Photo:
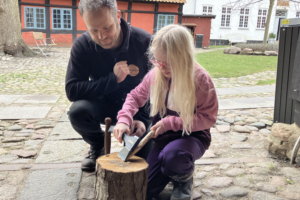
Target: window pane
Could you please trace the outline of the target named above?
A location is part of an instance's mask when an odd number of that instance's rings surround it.
[[[227,8],[227,13],[231,13],[231,8]]]
[[[226,13],[226,8],[223,7],[222,9],[222,13]]]
[[[249,9],[246,9],[245,14],[249,14]]]
[[[261,15],[262,14],[262,10],[258,10],[258,15]]]
[[[266,15],[267,14],[267,10],[263,10],[263,15]]]
[[[207,6],[203,6],[203,13],[206,13],[207,11]]]
[[[257,28],[260,28],[261,24],[261,17],[258,17],[257,24]]]
[[[226,26],[229,27],[230,25],[230,15],[227,15],[226,22]]]
[[[240,14],[244,14],[244,9],[241,9],[240,12]]]
[[[244,23],[244,27],[247,28],[248,26],[248,16],[245,16]]]
[[[243,27],[243,24],[244,16],[240,16],[239,27]]]

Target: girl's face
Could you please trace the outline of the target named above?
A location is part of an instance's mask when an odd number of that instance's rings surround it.
[[[171,71],[170,66],[167,62],[167,56],[165,51],[159,48],[154,51],[154,56],[151,60],[151,61],[154,66],[159,68],[164,75],[166,77],[170,78],[171,76]]]

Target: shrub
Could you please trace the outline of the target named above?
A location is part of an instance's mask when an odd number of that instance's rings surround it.
[[[265,51],[278,51],[279,45],[277,44],[251,44],[239,43],[241,44],[237,44],[234,46],[241,48],[241,49],[248,48],[252,49],[254,51],[260,51],[264,52]]]
[[[272,33],[270,33],[269,36],[269,38],[276,38],[276,34]]]

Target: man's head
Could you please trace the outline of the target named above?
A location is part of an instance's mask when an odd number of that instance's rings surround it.
[[[120,22],[121,24],[120,17],[121,19],[120,11],[118,11],[117,6],[116,0],[81,0],[79,4],[79,11],[92,38],[94,42],[101,46],[102,48],[107,49],[114,49],[118,47],[122,42],[120,36],[121,31]]]

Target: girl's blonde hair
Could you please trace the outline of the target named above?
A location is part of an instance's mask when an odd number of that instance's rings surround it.
[[[175,103],[176,110],[181,118],[183,123],[183,132],[189,133],[193,125],[193,118],[196,106],[196,94],[194,70],[194,52],[193,39],[190,32],[185,27],[178,25],[168,25],[159,30],[156,34],[150,47],[150,53],[155,52],[158,48],[166,52],[167,62],[170,65],[172,78],[171,84],[171,88],[173,99],[171,100]],[[154,116],[159,113],[162,118],[166,113],[165,101],[168,84],[164,75],[160,70],[156,70],[155,83],[153,90],[151,110],[150,115]]]

